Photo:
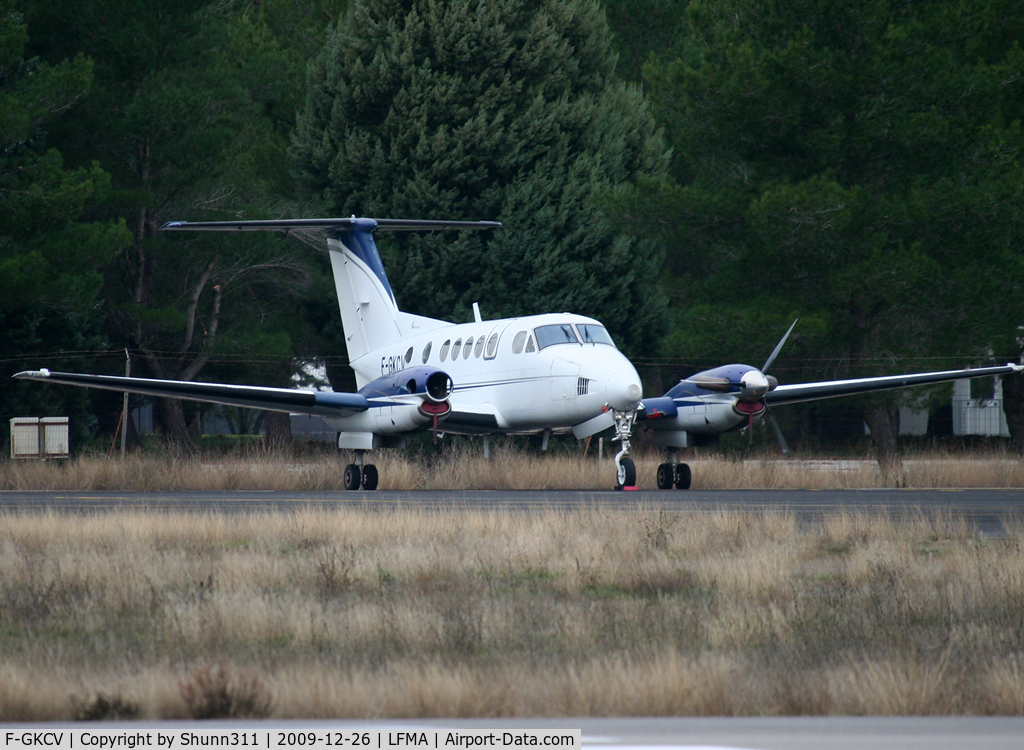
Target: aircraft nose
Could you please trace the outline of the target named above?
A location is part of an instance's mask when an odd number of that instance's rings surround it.
[[[631,367],[627,370],[621,370],[615,373],[610,379],[608,391],[608,404],[614,409],[620,411],[628,411],[636,408],[642,396],[642,388],[639,377],[634,368]]]

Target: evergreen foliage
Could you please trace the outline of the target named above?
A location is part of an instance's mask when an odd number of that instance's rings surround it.
[[[732,0],[690,0],[683,58],[654,61],[645,68],[656,110],[675,149],[674,183],[646,186],[646,222],[672,225],[670,266],[678,275],[674,346],[678,349],[720,353],[741,339],[767,349],[792,317],[802,316],[801,332],[830,363],[828,374],[843,376],[916,366],[918,358],[971,354],[982,359],[992,342],[994,304],[1007,304],[1020,284],[1019,259],[1023,242],[1021,123],[1024,77],[1020,16],[1001,0],[973,3],[951,0],[929,3],[770,0],[754,4]],[[895,429],[893,397],[865,400],[865,416],[876,438]]]
[[[102,278],[99,271],[129,239],[122,222],[89,219],[88,213],[109,195],[110,177],[95,162],[69,169],[62,154],[48,144],[47,133],[89,91],[93,78],[92,62],[79,54],[53,64],[26,55],[28,28],[9,0],[0,0],[0,283],[0,350],[5,355],[0,367],[0,400],[4,421],[15,416],[72,415],[79,435],[84,433],[88,403],[84,393],[47,393],[10,378],[15,371],[37,364],[29,358],[41,352],[80,352],[98,348],[99,328],[95,309]],[[79,357],[73,360],[81,366],[90,361]]]
[[[306,107],[298,121],[293,150],[303,186],[337,215],[352,215],[499,220],[504,228],[492,233],[402,236],[381,248],[402,309],[444,319],[469,319],[472,302],[479,301],[487,317],[511,316],[567,309],[603,319],[627,351],[655,346],[663,312],[658,276],[661,259],[656,244],[623,233],[605,219],[601,196],[642,176],[659,177],[664,173],[667,152],[640,90],[619,80],[602,7],[590,0],[499,1],[368,0],[356,3],[313,67]]]

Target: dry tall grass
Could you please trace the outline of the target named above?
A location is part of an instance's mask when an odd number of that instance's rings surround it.
[[[330,491],[343,490],[344,457],[329,456],[292,460],[267,454],[206,460],[134,455],[124,460],[92,457],[50,462],[0,461],[0,490],[131,490],[144,491],[239,490]],[[1007,456],[923,455],[906,460],[899,475],[885,477],[874,461],[783,460],[773,456],[738,460],[716,455],[687,458],[693,473],[693,489],[834,489],[883,487],[890,485],[921,488],[1024,487],[1024,459]],[[484,460],[478,450],[459,448],[416,460],[403,452],[381,451],[372,456],[379,470],[381,490],[444,489],[561,489],[606,490],[614,483],[613,462],[560,454],[540,455],[505,444],[494,450],[491,460]],[[659,454],[636,455],[639,486],[654,489]]]
[[[1010,522],[1006,538],[981,539],[961,520],[915,512],[902,517],[838,512],[809,527],[786,513],[604,511],[546,512],[367,512],[343,509],[243,516],[130,513],[78,516],[9,513],[0,519],[0,720],[216,716],[334,717],[836,714],[1023,714],[1024,705],[1024,523]]]

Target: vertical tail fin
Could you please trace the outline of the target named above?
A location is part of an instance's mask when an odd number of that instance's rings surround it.
[[[366,226],[357,225],[334,232],[328,239],[328,246],[350,362],[355,361],[372,350],[382,348],[403,338],[405,333],[399,323],[399,311],[372,234],[375,222],[366,221]]]

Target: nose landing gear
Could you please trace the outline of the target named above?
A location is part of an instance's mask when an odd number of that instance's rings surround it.
[[[613,411],[615,434],[611,440],[620,441],[621,450],[615,457],[617,483],[614,490],[637,490],[636,482],[637,478],[635,463],[628,455],[631,446],[630,439],[633,425],[636,418],[637,410],[628,411]]]

